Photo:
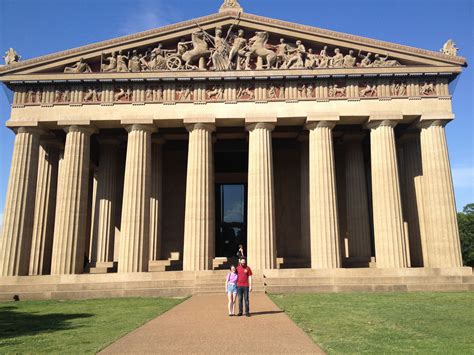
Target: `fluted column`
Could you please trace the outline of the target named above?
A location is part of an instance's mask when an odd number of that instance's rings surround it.
[[[3,231],[0,246],[0,276],[19,276],[28,274],[34,212],[34,204],[38,164],[39,144],[40,130],[33,128],[21,127],[16,130],[16,134],[11,165],[4,213],[3,226]]]
[[[349,258],[362,258],[370,260],[371,253],[370,236],[369,213],[367,187],[362,142],[364,134],[346,134],[344,137],[345,163],[346,221],[348,237],[349,250]]]
[[[339,232],[336,187],[335,165],[332,133],[335,123],[327,121],[320,121],[307,123],[307,129],[309,129],[309,177],[310,185],[309,189],[310,197],[310,224],[311,246],[311,265],[313,269],[329,269],[341,267],[341,261],[339,241]]]
[[[407,256],[405,244],[403,223],[399,181],[394,131],[396,122],[388,120],[382,120],[369,123],[370,132],[371,158],[372,192],[375,246],[376,264],[378,268],[400,268],[407,267]]]
[[[418,267],[424,266],[424,255],[426,247],[426,235],[424,225],[424,209],[422,185],[423,174],[422,169],[420,143],[420,132],[410,132],[404,134],[399,141],[400,143],[403,156],[403,170],[401,180],[404,188],[402,188],[403,194],[402,207],[403,205],[404,218],[408,225],[409,248],[410,254],[411,266]]]
[[[248,181],[247,240],[248,247],[247,251],[248,257],[248,262],[254,269],[271,269],[276,267],[276,244],[275,221],[274,185],[273,166],[272,139],[272,131],[275,127],[274,123],[265,123],[261,122],[247,125],[247,129],[249,132],[249,158]]]
[[[204,270],[212,269],[212,262],[214,255],[215,230],[214,189],[214,175],[212,137],[212,132],[216,129],[213,124],[196,123],[185,126],[189,132],[189,141],[187,170],[186,193],[184,238],[183,261],[183,270],[187,271]]]
[[[304,135],[299,137],[300,145],[300,196],[301,232],[302,236],[301,249],[301,254],[303,258],[311,258],[310,235],[309,196],[309,143],[308,136]]]
[[[50,139],[41,141],[39,151],[38,170],[35,208],[29,271],[29,275],[44,275],[51,273],[51,263],[54,229],[54,223],[56,203],[56,199],[58,175],[59,147],[58,143]]]
[[[444,127],[446,120],[428,120],[421,122],[421,147],[423,174],[423,187],[425,203],[424,213],[425,213],[428,267],[462,267],[462,261],[460,249],[460,243],[451,171]]]
[[[154,126],[135,124],[127,127],[128,135],[123,199],[121,223],[121,236],[118,271],[121,273],[134,272],[143,272],[148,271],[149,252],[150,218],[151,165],[151,134],[154,130]]]
[[[152,155],[151,188],[150,211],[150,260],[160,260],[161,252],[161,240],[162,206],[162,168],[163,164],[162,159],[162,151],[164,142],[164,139],[157,137],[152,137]]]
[[[61,274],[77,274],[83,272],[84,263],[87,222],[87,210],[89,183],[90,145],[90,137],[94,129],[88,126],[70,126],[65,129],[67,133],[64,154],[64,160],[61,165],[61,172],[59,176],[54,233],[52,262],[51,273],[56,275]]]
[[[97,217],[97,231],[96,254],[96,267],[106,266],[113,261],[113,257],[115,234],[115,221],[117,170],[117,162],[118,140],[114,138],[101,137],[99,140],[100,146],[100,152],[97,182],[96,203]]]

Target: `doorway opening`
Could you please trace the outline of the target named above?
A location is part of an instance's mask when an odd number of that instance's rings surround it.
[[[228,183],[224,184],[216,184],[216,244],[215,256],[228,258],[235,257],[237,253],[239,244],[246,245],[247,240],[246,219],[246,203],[247,189],[246,184]]]

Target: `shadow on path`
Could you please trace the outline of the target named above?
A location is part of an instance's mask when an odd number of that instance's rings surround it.
[[[63,313],[37,314],[34,312],[24,312],[15,307],[11,306],[12,307],[0,307],[0,339],[6,339],[16,337],[34,335],[47,332],[52,332],[61,330],[77,328],[79,325],[72,325],[70,321],[76,319],[93,317],[93,314],[77,313]]]
[[[278,311],[263,311],[255,312],[251,312],[251,316],[265,315],[274,314],[284,313],[285,312],[280,310]]]

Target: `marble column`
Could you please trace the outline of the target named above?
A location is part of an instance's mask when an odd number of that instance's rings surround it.
[[[423,187],[425,202],[424,215],[425,213],[428,266],[433,268],[462,267],[462,261],[455,203],[451,171],[444,127],[448,120],[425,120],[422,116],[421,127],[421,146],[423,177]]]
[[[54,229],[54,221],[55,215],[59,157],[59,143],[49,139],[40,142],[38,165],[38,171],[33,229],[29,271],[29,275],[41,275],[50,274],[51,270],[51,263]]]
[[[155,261],[160,260],[161,254],[162,208],[162,186],[163,176],[162,171],[163,163],[162,154],[164,139],[157,137],[152,137],[152,144],[151,187],[150,212],[150,260]]]
[[[115,217],[117,181],[117,172],[118,146],[119,142],[116,138],[102,137],[99,140],[100,147],[99,162],[97,177],[97,187],[95,203],[97,204],[96,208],[97,214],[94,219],[97,219],[97,241],[93,241],[96,248],[96,267],[109,267],[111,262],[113,262],[113,256],[115,236]]]
[[[90,161],[90,138],[95,129],[89,126],[77,126],[73,125],[64,129],[67,133],[63,160],[59,177],[53,246],[51,273],[55,275],[66,274],[78,274],[83,272],[84,266],[87,220]]]
[[[424,253],[426,248],[426,244],[425,240],[426,236],[424,225],[424,207],[422,185],[423,174],[422,169],[420,141],[420,132],[407,132],[399,140],[403,157],[403,167],[401,179],[402,184],[403,198],[402,203],[405,221],[407,222],[408,226],[409,247],[411,266],[418,267],[424,266]]]
[[[310,228],[309,224],[310,220],[309,211],[309,139],[307,135],[303,135],[299,137],[300,145],[300,196],[301,232],[302,236],[301,249],[301,256],[305,258],[311,258],[310,235]]]
[[[205,270],[212,269],[212,263],[214,255],[215,231],[214,173],[212,132],[215,130],[215,125],[206,123],[196,123],[185,126],[189,132],[189,138],[187,172],[185,215],[183,261],[183,271]]]
[[[371,129],[370,137],[371,153],[371,168],[374,229],[376,264],[378,268],[402,268],[407,267],[407,258],[402,213],[398,168],[394,133],[395,121],[387,120],[377,120],[369,123],[368,127]]]
[[[311,246],[311,267],[314,269],[331,269],[341,267],[341,263],[338,214],[337,205],[336,178],[334,154],[332,131],[335,125],[335,122],[325,121],[307,122],[306,128],[309,130],[309,177],[310,185],[309,189],[310,197],[310,224]]]
[[[345,166],[346,222],[349,248],[348,246],[349,257],[369,261],[371,256],[369,213],[367,186],[362,141],[365,135],[361,133],[359,134],[344,134]]]
[[[247,125],[247,129],[249,132],[249,158],[248,181],[248,200],[247,223],[247,242],[248,246],[247,250],[248,262],[255,270],[272,269],[276,267],[276,244],[275,221],[274,185],[273,168],[272,134],[275,124],[267,122],[260,122]]]
[[[16,130],[16,134],[10,171],[8,187],[4,211],[3,230],[1,241],[0,258],[0,276],[20,276],[28,274],[34,215],[35,195],[38,164],[39,142],[41,132],[37,128],[21,127]]]
[[[122,211],[121,224],[121,236],[118,269],[119,273],[140,272],[144,272],[148,271],[149,256],[150,216],[151,169],[151,135],[155,128],[151,125],[134,124],[127,127],[128,135]]]

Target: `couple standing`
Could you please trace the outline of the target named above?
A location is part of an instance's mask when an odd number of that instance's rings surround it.
[[[249,294],[252,290],[252,270],[247,266],[245,257],[241,257],[239,261],[239,265],[237,268],[233,265],[231,266],[230,271],[227,275],[225,286],[228,297],[228,306],[229,316],[234,316],[236,299],[238,294],[239,306],[239,311],[237,316],[242,316],[243,312],[243,301],[245,301],[245,315],[250,318],[249,301]]]

